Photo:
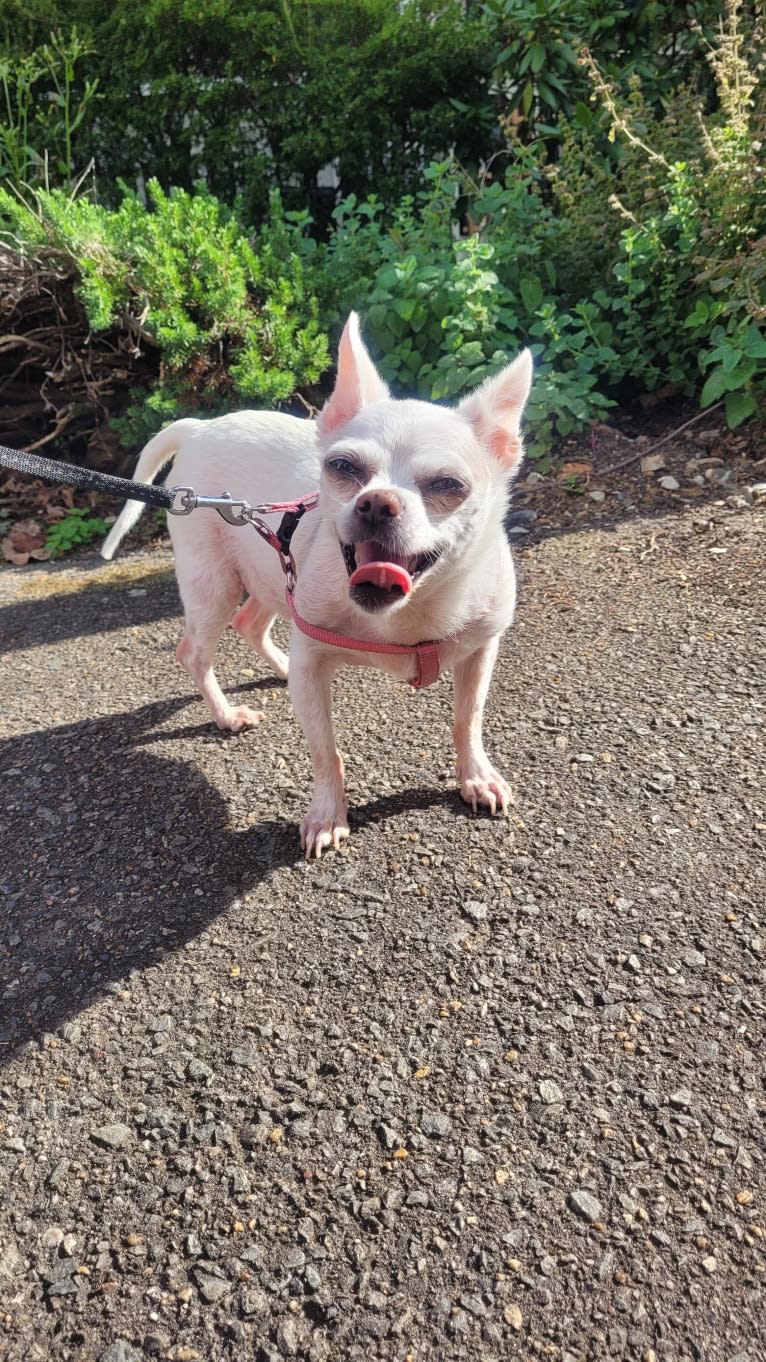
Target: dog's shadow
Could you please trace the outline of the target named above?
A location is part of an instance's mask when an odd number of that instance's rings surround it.
[[[233,830],[226,800],[195,764],[152,752],[153,742],[204,734],[217,743],[229,740],[206,725],[169,729],[165,726],[193,697],[152,704],[132,712],[25,735],[0,743],[0,771],[5,795],[0,855],[0,1060],[26,1041],[54,1029],[98,997],[109,983],[155,963],[196,936],[240,895],[254,890],[278,868],[295,868],[297,904],[307,876],[316,882],[317,870],[303,861],[297,829],[307,792],[295,791],[296,822],[265,817],[243,832]],[[353,824],[357,829],[412,810],[440,806],[465,810],[455,790],[419,788],[385,797],[354,811]]]

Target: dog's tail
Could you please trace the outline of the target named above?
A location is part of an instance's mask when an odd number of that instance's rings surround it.
[[[178,421],[161,431],[149,441],[140,454],[133,476],[134,481],[152,483],[163,466],[173,460],[185,437],[198,423],[196,419],[190,418]],[[128,500],[100,549],[101,556],[107,560],[111,560],[122,540],[137,522],[145,508],[145,504],[139,501]]]

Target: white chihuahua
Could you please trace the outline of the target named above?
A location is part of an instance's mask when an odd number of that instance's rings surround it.
[[[356,314],[351,314],[341,338],[336,386],[317,421],[270,413],[244,412],[210,420],[182,419],[154,437],[140,455],[134,478],[148,482],[174,457],[173,481],[204,491],[225,489],[253,504],[299,498],[319,487],[318,507],[299,519],[291,546],[297,570],[285,597],[285,562],[260,535],[205,513],[168,517],[186,626],[176,655],[200,691],[218,727],[235,732],[264,718],[261,712],[228,703],[212,669],[216,646],[229,621],[282,678],[288,677],[288,659],[269,636],[275,616],[293,616],[288,690],[311,752],[314,792],[300,831],[307,859],[349,835],[343,763],[334,741],[330,683],[342,664],[379,667],[415,685],[429,684],[442,670],[453,670],[457,775],[464,801],[506,813],[511,790],[485,754],[482,737],[483,711],[501,636],[513,619],[516,578],[503,527],[509,483],[522,457],[520,420],[532,381],[532,361],[528,350],[451,410],[418,400],[393,400],[361,341]],[[142,503],[128,502],[100,551],[108,559],[142,512]]]

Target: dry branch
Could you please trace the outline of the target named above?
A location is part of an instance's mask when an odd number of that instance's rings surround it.
[[[51,445],[50,454],[119,472],[129,461],[110,422],[128,407],[131,389],[155,377],[159,367],[159,351],[134,327],[93,334],[75,289],[76,273],[59,254],[46,249],[33,259],[0,247],[0,443],[28,449]]]

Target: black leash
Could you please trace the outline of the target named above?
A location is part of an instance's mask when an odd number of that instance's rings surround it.
[[[303,514],[317,505],[318,493],[314,492],[295,501],[251,506],[247,501],[234,499],[228,492],[218,496],[200,495],[190,486],[174,486],[169,488],[138,482],[44,458],[0,445],[0,465],[55,483],[74,486],[84,490],[106,493],[124,500],[133,500],[166,509],[170,515],[187,515],[197,508],[214,509],[229,525],[238,526],[250,525],[279,552],[285,573],[294,573],[294,564],[290,548],[292,537]],[[282,519],[276,532],[260,519],[260,515],[282,513]]]
[[[174,492],[164,487],[141,483],[73,465],[43,458],[37,455],[14,450],[0,445],[0,465],[55,483],[70,485],[84,490],[104,493],[123,499],[141,501],[147,504],[167,509],[173,508]]]

